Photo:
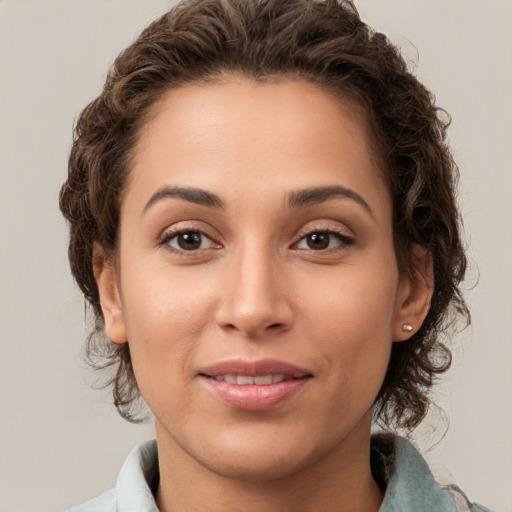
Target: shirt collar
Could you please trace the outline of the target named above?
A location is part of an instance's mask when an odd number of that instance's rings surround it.
[[[456,512],[455,503],[449,490],[441,488],[435,481],[426,463],[409,441],[390,434],[377,434],[372,437],[372,470],[376,479],[386,486],[385,498],[378,512],[413,512],[430,509],[435,504],[435,512]],[[149,441],[136,447],[130,454],[123,465],[116,484],[116,512],[158,512],[153,493],[157,488],[159,475],[157,447],[156,441]]]
[[[153,440],[139,445],[133,449],[123,465],[119,474],[116,485],[116,512],[158,512],[153,493],[157,486],[159,477],[158,458],[156,441]]]
[[[415,512],[419,510],[430,510],[435,506],[436,512],[453,512],[457,510],[450,491],[439,486],[435,480],[426,462],[410,442],[402,438],[389,434],[377,434],[372,437],[372,454],[380,456],[382,461],[381,467],[384,473],[375,477],[383,478],[386,486],[386,493],[379,512]]]

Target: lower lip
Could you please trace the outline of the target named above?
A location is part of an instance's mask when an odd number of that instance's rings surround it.
[[[310,379],[309,377],[286,380],[279,383],[264,385],[238,385],[202,376],[201,381],[209,392],[217,399],[229,407],[241,410],[254,411],[259,411],[272,409],[286,402],[303,389]]]

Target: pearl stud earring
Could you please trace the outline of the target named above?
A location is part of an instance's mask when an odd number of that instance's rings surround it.
[[[405,332],[411,332],[413,330],[413,326],[410,324],[406,323],[402,325],[402,330]]]

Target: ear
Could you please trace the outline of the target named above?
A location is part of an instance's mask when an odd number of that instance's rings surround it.
[[[397,304],[394,331],[394,341],[404,341],[408,339],[419,330],[429,310],[434,285],[433,264],[431,253],[421,246],[415,245],[412,250],[413,271],[411,275],[405,275],[401,277],[397,298]]]
[[[113,262],[106,255],[104,250],[99,244],[95,243],[93,250],[93,264],[94,274],[99,293],[101,306],[104,318],[106,332],[112,342],[119,344],[127,342],[127,336],[121,297],[119,291],[117,276]]]

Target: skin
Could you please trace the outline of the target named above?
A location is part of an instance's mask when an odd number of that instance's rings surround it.
[[[237,77],[228,77],[219,84],[182,86],[165,94],[142,129],[121,208],[120,245],[116,264],[99,258],[95,269],[108,335],[114,343],[129,343],[139,388],[155,417],[161,476],[156,502],[162,511],[259,511],[378,510],[383,495],[371,476],[369,461],[371,409],[385,374],[393,341],[404,341],[419,328],[427,312],[431,291],[428,276],[429,258],[418,249],[416,257],[418,280],[399,275],[393,245],[391,200],[377,163],[364,117],[357,109],[307,82],[285,80],[259,84]],[[313,375],[299,392],[279,406],[265,411],[242,411],[223,404],[201,385],[200,369],[232,357],[252,361],[273,358],[307,369]],[[217,195],[224,205],[220,209],[161,193],[165,187],[197,188]],[[351,192],[290,206],[290,194],[306,189],[335,186]],[[180,250],[178,230],[202,233],[198,249]],[[310,233],[321,234],[330,243],[325,250],[311,243]],[[412,332],[403,332],[404,322],[415,326]]]

